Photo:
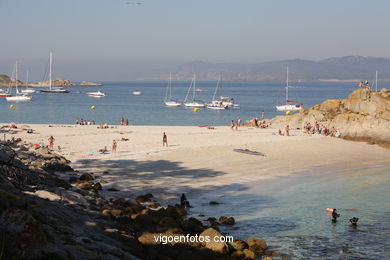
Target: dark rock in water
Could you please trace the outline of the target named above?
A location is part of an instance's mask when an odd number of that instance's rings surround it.
[[[235,219],[232,217],[221,216],[219,219],[220,223],[226,225],[234,225],[235,223]]]
[[[158,203],[156,202],[147,202],[147,205],[149,208],[156,209],[162,206]]]
[[[216,201],[211,201],[210,200],[209,205],[219,205],[220,203]]]
[[[77,188],[85,190],[89,190],[93,189],[94,183],[90,181],[86,182],[74,185],[77,187]]]
[[[245,241],[237,239],[238,240],[234,240],[234,242],[230,242],[230,245],[236,250],[241,250],[243,251],[244,249],[248,249],[249,247],[247,243]]]
[[[102,190],[102,185],[98,182],[93,185],[93,190],[97,191]]]
[[[69,176],[69,181],[70,183],[74,183],[79,181],[81,180],[77,177],[71,176],[70,178]]]
[[[137,201],[141,203],[149,201],[154,197],[151,193],[146,193],[148,194],[138,196],[136,199]]]
[[[199,217],[205,217],[205,215],[203,214],[198,214]]]
[[[80,176],[80,180],[83,181],[90,181],[94,179],[94,178],[91,174],[87,173],[84,173]]]
[[[245,259],[256,259],[256,254],[252,251],[248,249],[244,249],[243,252],[245,256]]]
[[[108,188],[107,190],[111,192],[114,192],[121,191],[115,188]]]
[[[264,254],[264,252],[267,247],[267,245],[265,241],[261,239],[255,238],[248,238],[247,241],[248,247],[249,245],[249,250],[253,251],[256,255],[260,255]]]
[[[203,223],[195,218],[192,217],[188,219],[185,219],[181,225],[185,233],[192,234],[198,234],[204,231],[205,229],[202,224]]]

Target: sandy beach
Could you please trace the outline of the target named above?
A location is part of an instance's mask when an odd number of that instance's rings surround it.
[[[306,171],[314,172],[325,169],[343,169],[365,167],[371,165],[386,164],[390,163],[390,150],[373,145],[317,135],[308,136],[297,130],[291,130],[291,136],[276,136],[277,129],[263,129],[248,127],[240,127],[238,131],[233,131],[227,126],[220,126],[210,130],[206,127],[176,126],[117,126],[107,129],[99,129],[95,126],[65,125],[42,125],[28,124],[35,132],[29,135],[23,130],[12,136],[31,143],[48,145],[48,139],[52,134],[55,138],[54,148],[61,147],[60,153],[73,162],[71,167],[81,172],[92,172],[103,183],[103,194],[110,196],[137,195],[152,191],[160,199],[168,200],[175,199],[184,191],[190,195],[235,184],[249,185],[260,180],[280,177]],[[234,152],[235,148],[251,149],[264,153],[265,157]],[[167,132],[169,147],[162,147],[162,132]],[[113,139],[117,140],[119,150],[115,153],[110,152]],[[101,154],[97,151],[105,146],[109,149],[108,154]],[[108,192],[107,188],[117,188],[119,192]],[[19,128],[28,126],[20,124]],[[10,134],[5,138],[11,138]]]

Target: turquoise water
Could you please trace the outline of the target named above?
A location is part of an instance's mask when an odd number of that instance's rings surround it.
[[[316,172],[297,174],[291,177],[257,183],[247,187],[238,184],[192,198],[193,209],[192,214],[203,214],[218,217],[222,215],[235,216],[237,223],[234,227],[221,230],[240,238],[246,238],[251,236],[264,238],[269,244],[270,248],[286,255],[288,259],[390,259],[390,165],[356,170]],[[330,214],[325,211],[328,207],[337,209],[341,215],[337,223],[332,223]],[[352,228],[348,220],[353,217],[359,217],[358,228]],[[210,206],[206,203],[212,199],[222,203],[217,206]]]
[[[239,116],[243,119],[249,119],[257,116],[261,119],[261,110],[268,119],[279,114],[274,110],[278,99],[280,104],[284,102],[284,82],[223,82],[223,95],[234,97],[240,108],[223,111],[212,111],[202,108],[195,114],[191,109],[166,107],[163,103],[167,82],[131,82],[113,83],[107,82],[101,87],[70,87],[71,93],[65,94],[57,94],[41,93],[33,94],[32,102],[16,103],[13,109],[9,108],[10,103],[0,97],[0,122],[46,123],[73,124],[77,119],[94,120],[98,123],[118,124],[122,116],[129,119],[129,123],[135,125],[224,125]],[[309,107],[322,102],[327,99],[338,99],[345,98],[357,87],[352,83],[339,83],[304,82],[290,84],[296,87],[290,88],[290,99],[297,100]],[[212,98],[216,82],[198,82],[197,87],[205,91],[198,93],[198,98],[209,102]],[[173,95],[183,102],[190,82],[173,82]],[[101,98],[88,97],[85,93],[98,90],[106,92],[108,96]],[[135,96],[130,93],[135,90],[141,90],[143,95]],[[383,83],[382,87],[390,86],[390,83]],[[91,110],[90,106],[95,106],[95,110]]]

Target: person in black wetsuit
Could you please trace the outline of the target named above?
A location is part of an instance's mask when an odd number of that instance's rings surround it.
[[[336,209],[333,209],[332,216],[332,222],[337,222],[337,218],[340,217],[340,213],[339,215],[336,211]]]
[[[181,202],[181,206],[189,208],[191,207],[189,202],[186,197],[184,193],[181,195],[180,202]]]

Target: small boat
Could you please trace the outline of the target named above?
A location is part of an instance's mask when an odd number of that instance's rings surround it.
[[[28,86],[28,78],[29,72],[27,69],[26,76],[26,84],[25,82],[26,89],[22,89],[21,92],[21,93],[28,94],[34,93],[37,91],[33,89],[29,89]]]
[[[225,106],[222,101],[223,100],[218,100],[217,101],[216,96],[221,87],[220,86],[222,79],[222,75],[220,75],[220,77],[215,88],[214,94],[213,95],[212,100],[210,104],[207,104],[207,108],[213,110],[224,110],[228,108],[226,104]]]
[[[246,149],[232,149],[236,152],[238,152],[252,155],[265,156],[265,154],[263,154],[263,153],[252,150]]]
[[[200,100],[196,100],[196,94],[195,87],[196,77],[194,73],[194,76],[192,80],[189,88],[187,92],[187,94],[184,101],[184,105],[187,107],[199,108],[203,108],[206,106],[204,101]],[[188,97],[191,91],[191,89],[193,89],[193,93],[192,100],[190,101],[188,101]]]
[[[0,91],[0,98],[3,97],[10,97],[11,95],[9,92],[2,89]]]
[[[16,61],[15,68],[15,84],[16,94],[17,95],[13,96],[12,95],[5,98],[7,99],[5,100],[13,102],[14,101],[29,101],[33,98],[32,97],[26,94],[23,94],[19,92],[18,87],[18,68],[18,64]]]
[[[40,92],[49,93],[69,93],[69,90],[62,87],[52,87],[52,78],[51,80],[52,74],[52,54],[50,51],[49,66],[49,89],[40,90]]]
[[[88,92],[87,95],[93,97],[103,97],[107,95],[105,93],[100,91],[99,89],[97,92]]]
[[[164,102],[166,106],[171,107],[176,107],[181,106],[181,102],[177,99],[173,99],[172,96],[172,90],[171,77],[171,73],[170,76],[168,84],[166,91],[165,99]]]
[[[298,103],[297,101],[293,101],[288,99],[288,88],[290,87],[289,84],[289,69],[287,66],[287,72],[286,85],[285,90],[286,88],[286,101],[285,105],[277,106],[276,105],[276,110],[279,111],[297,111],[302,109],[303,108],[303,104],[295,104],[293,103]]]
[[[134,95],[140,95],[143,93],[141,91],[137,90],[136,90],[131,93]]]
[[[205,90],[198,88],[194,90],[196,91],[194,92],[203,92]]]

